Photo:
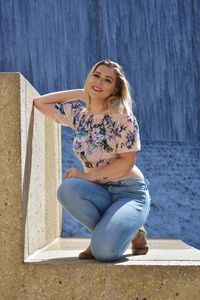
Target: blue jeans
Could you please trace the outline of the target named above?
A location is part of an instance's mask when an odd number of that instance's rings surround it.
[[[116,260],[123,255],[132,240],[136,235],[139,229],[145,222],[149,214],[151,200],[148,189],[149,183],[147,179],[126,179],[115,182],[111,182],[104,184],[98,184],[81,179],[71,178],[69,179],[65,179],[58,188],[57,196],[59,201],[68,213],[92,232],[91,243],[91,249],[92,253],[97,260],[104,261],[112,261]]]

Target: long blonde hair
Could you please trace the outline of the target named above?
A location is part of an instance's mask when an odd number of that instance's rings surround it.
[[[129,113],[132,111],[132,103],[133,101],[131,95],[129,82],[126,80],[124,72],[122,66],[121,66],[117,63],[110,60],[104,60],[97,62],[92,68],[88,75],[84,85],[85,97],[86,109],[90,109],[91,102],[91,98],[88,91],[88,82],[90,78],[97,68],[101,65],[103,65],[113,69],[116,75],[116,85],[117,91],[115,95],[112,95],[105,99],[105,109],[112,109],[112,108],[116,109],[116,108],[122,113],[126,112]]]

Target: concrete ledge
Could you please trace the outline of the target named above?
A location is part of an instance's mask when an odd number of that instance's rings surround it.
[[[32,98],[39,94],[20,73],[0,73],[0,133],[1,137],[0,150],[0,161],[1,169],[0,186],[1,190],[0,223],[1,232],[0,245],[1,250],[0,261],[1,270],[0,275],[0,300],[7,300],[63,300],[93,300],[97,299],[110,300],[130,300],[199,299],[200,291],[200,280],[199,251],[179,241],[173,240],[150,240],[150,252],[145,256],[132,256],[129,249],[121,260],[113,263],[100,263],[95,260],[85,261],[78,260],[77,256],[80,250],[84,249],[89,242],[87,239],[60,238],[61,218],[59,206],[56,200],[56,189],[61,180],[60,137],[60,128],[49,120],[48,121],[37,111],[32,108]]]
[[[163,239],[153,239],[149,241],[150,251],[145,255],[133,256],[130,248],[125,252],[123,257],[118,261],[110,263],[108,264],[115,265],[145,265],[162,266],[166,265],[175,266],[199,266],[200,270],[200,251],[196,249],[189,246],[181,241],[177,240]],[[90,240],[86,238],[58,238],[51,243],[47,245],[30,256],[28,258],[25,262],[30,263],[56,263],[54,262],[62,263],[95,264],[99,264],[100,262],[93,260],[80,260],[77,258],[80,251],[84,250],[88,245]]]

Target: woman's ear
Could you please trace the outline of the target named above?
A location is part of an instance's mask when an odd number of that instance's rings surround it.
[[[114,95],[116,95],[118,91],[117,85],[114,90],[113,96]]]

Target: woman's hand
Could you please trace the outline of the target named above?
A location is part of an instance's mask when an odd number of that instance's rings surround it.
[[[88,174],[83,172],[84,171],[81,171],[74,167],[67,169],[64,174],[64,178],[77,178],[84,179],[90,181]]]

